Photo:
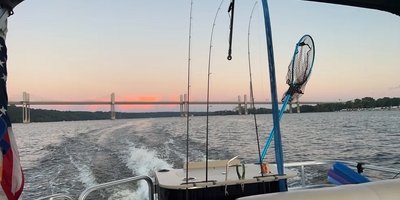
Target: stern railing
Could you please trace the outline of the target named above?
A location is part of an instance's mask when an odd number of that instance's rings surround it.
[[[153,182],[150,177],[143,175],[142,176],[138,176],[120,180],[104,183],[90,187],[84,190],[79,197],[78,200],[85,200],[90,193],[94,191],[103,189],[119,185],[131,182],[135,182],[140,180],[144,180],[147,182],[149,190],[149,200],[154,200],[154,187]]]
[[[154,190],[154,186],[153,182],[151,178],[143,175],[110,182],[104,183],[98,185],[92,186],[84,190],[79,197],[78,200],[85,200],[91,192],[111,187],[131,182],[135,182],[140,180],[144,180],[147,182],[149,189],[149,200],[154,200],[155,191]],[[292,189],[298,189],[313,188],[328,187],[335,186],[328,184],[314,185],[306,186],[305,179],[306,181],[305,172],[305,166],[326,165],[332,165],[338,162],[337,160],[323,160],[321,161],[309,161],[299,162],[285,163],[283,167],[300,167],[301,187],[299,188],[289,188]],[[400,170],[398,169],[388,168],[371,165],[362,164],[362,168],[365,169],[377,171],[394,174],[400,174]],[[73,198],[65,194],[55,194],[48,196],[40,198],[36,200],[45,200],[64,199],[73,200]],[[351,167],[357,167],[359,163],[343,161],[339,161],[344,164]]]
[[[39,198],[40,199],[35,199],[38,200],[48,200],[63,199],[74,200],[74,199],[66,194],[54,194],[52,195],[51,195]]]
[[[104,183],[86,188],[80,195],[78,199],[79,200],[85,200],[91,192],[107,188],[113,187],[119,185],[128,183],[132,182],[136,182],[140,180],[143,180],[147,182],[149,190],[149,200],[154,200],[154,193],[155,195],[154,189],[154,185],[152,179],[147,176],[144,175],[140,176],[132,177],[128,178]],[[48,196],[37,199],[35,200],[46,200],[63,199],[74,200],[73,198],[67,195],[63,194],[55,194]]]
[[[306,166],[325,165],[332,165],[336,163],[336,162],[340,162],[348,166],[353,167],[357,167],[359,163],[345,161],[331,160],[323,160],[321,161],[310,161],[298,162],[286,163],[285,162],[284,167],[299,167],[301,168],[300,172],[301,180],[301,186],[302,188],[306,188],[305,181],[306,180],[304,167]],[[362,168],[377,171],[388,173],[396,174],[400,174],[400,170],[398,169],[380,167],[372,165],[370,165],[362,164]],[[312,188],[319,187],[319,185],[314,185],[310,187]],[[325,186],[329,186],[327,185],[325,184]]]

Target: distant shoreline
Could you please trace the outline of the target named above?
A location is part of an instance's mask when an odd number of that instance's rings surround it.
[[[396,110],[400,110],[400,98],[392,98],[386,97],[376,100],[370,97],[365,97],[361,99],[356,99],[353,101],[348,101],[341,103],[331,103],[312,105],[304,105],[300,106],[300,112],[303,113],[330,112],[343,112],[366,111]],[[38,109],[31,109],[30,116],[30,122],[46,122],[69,121],[103,120],[111,119],[111,112],[95,111],[97,112],[83,111],[65,111]],[[156,118],[169,117],[182,117],[180,112],[171,112],[132,112],[128,113],[122,112],[116,112],[115,115],[117,119]],[[18,107],[14,105],[10,105],[7,111],[9,114],[12,123],[22,123],[22,107]],[[244,107],[237,107],[233,110],[226,110],[214,111],[207,113],[211,116],[239,115],[239,109],[243,115],[245,111]],[[259,108],[255,109],[247,108],[248,114],[253,114],[254,112],[257,114],[272,114],[272,109],[264,108]],[[189,116],[206,116],[207,112],[201,111],[203,112],[190,112]],[[293,113],[297,113],[297,107],[292,108]],[[289,112],[288,109],[284,112]]]

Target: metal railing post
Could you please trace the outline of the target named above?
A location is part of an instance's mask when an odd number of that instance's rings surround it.
[[[301,165],[301,181],[302,187],[305,187],[305,176],[304,165]]]
[[[54,194],[49,196],[43,197],[41,197],[35,200],[48,200],[63,199],[74,200],[73,198],[65,194]]]
[[[106,188],[113,186],[119,185],[131,182],[140,180],[144,180],[148,183],[149,191],[149,200],[154,200],[154,189],[153,182],[150,177],[143,175],[141,176],[133,177],[125,179],[115,181],[111,182],[104,183],[90,187],[84,190],[79,197],[78,200],[85,200],[90,193],[94,191]]]

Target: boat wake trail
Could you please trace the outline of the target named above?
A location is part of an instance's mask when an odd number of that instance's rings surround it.
[[[132,171],[132,175],[136,176],[139,175],[146,175],[152,178],[154,182],[155,172],[161,169],[172,169],[172,165],[161,159],[159,157],[158,153],[154,150],[150,150],[145,147],[135,148],[136,145],[132,143],[126,152],[125,155],[126,166]],[[130,196],[138,199],[148,199],[148,184],[144,181],[139,181],[138,184],[137,189],[132,196],[132,192]],[[117,194],[128,194],[127,191],[121,191]],[[118,199],[121,197],[120,195]]]
[[[80,174],[78,175],[80,182],[82,182],[87,187],[89,187],[98,184],[96,181],[96,179],[90,168],[86,165],[85,164],[76,162],[72,155],[69,154],[67,148],[65,148],[65,152],[69,157],[70,161]]]

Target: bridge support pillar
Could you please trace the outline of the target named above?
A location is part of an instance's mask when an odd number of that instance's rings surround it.
[[[289,112],[292,113],[292,109],[293,109],[291,102],[289,105]]]
[[[113,92],[111,95],[111,120],[115,120],[116,119],[115,110],[115,95]]]
[[[254,110],[255,109],[253,104],[254,100],[253,94],[251,91],[250,96],[250,109]]]
[[[247,101],[247,95],[244,95],[244,107],[245,115],[248,115]]]
[[[183,111],[184,104],[183,99],[183,95],[180,95],[180,116],[183,117],[184,116]]]
[[[30,111],[30,104],[27,104],[27,123],[30,123],[30,118],[31,120],[30,116],[31,118]],[[28,101],[30,97],[28,93]]]
[[[29,93],[23,92],[23,100],[22,111],[23,123],[30,123],[30,109],[29,98],[30,100],[29,96]]]
[[[184,94],[184,107],[183,105],[184,109],[184,116],[187,117],[188,115],[188,107],[187,98],[187,94]]]
[[[300,103],[298,98],[297,101],[297,113],[300,113]]]
[[[242,113],[241,101],[241,97],[239,94],[238,99],[238,114],[241,115]]]

